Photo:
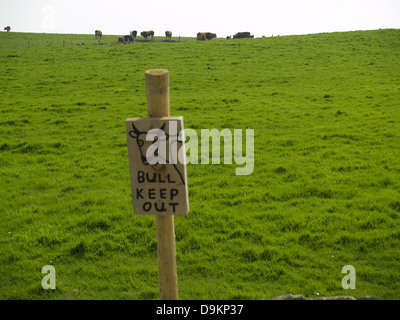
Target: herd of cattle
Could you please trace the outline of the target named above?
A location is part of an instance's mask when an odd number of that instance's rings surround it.
[[[130,32],[130,35],[126,35],[123,37],[119,37],[118,42],[119,44],[123,44],[130,43],[135,41],[137,36],[137,31],[135,30]],[[217,37],[216,33],[206,32],[198,32],[196,38],[198,41],[205,40],[210,40]],[[233,39],[250,38],[254,38],[254,35],[251,35],[250,32],[239,32],[233,36]],[[147,40],[150,37],[152,41],[154,37],[154,31],[144,31],[139,34]],[[171,40],[172,36],[172,31],[165,31],[166,40]],[[95,30],[95,38],[102,38],[102,30]],[[3,29],[9,33],[12,27],[8,26]],[[231,36],[228,36],[227,39],[231,39]]]
[[[130,32],[130,35],[126,35],[118,38],[118,44],[126,44],[130,43],[135,42],[138,34],[136,30]],[[199,41],[210,40],[217,37],[216,33],[206,32],[198,32],[196,38]],[[233,39],[250,38],[254,38],[254,35],[251,35],[250,32],[237,32],[233,37]],[[147,40],[149,37],[152,41],[154,37],[154,31],[143,31],[139,34]],[[172,40],[172,31],[165,31],[166,40]],[[96,30],[95,33],[96,38],[102,38],[102,30]],[[231,36],[228,36],[227,39],[231,39]]]
[[[118,38],[118,44],[125,44],[130,43],[135,41],[137,36],[137,31],[135,30],[130,32],[130,35],[126,35]],[[210,40],[217,37],[216,33],[206,32],[198,32],[196,38],[199,41],[206,40]],[[239,32],[233,36],[233,39],[248,38],[254,38],[254,35],[251,35],[250,32]],[[147,40],[149,36],[152,41],[154,37],[154,31],[143,31],[139,34]],[[172,40],[172,31],[165,31],[166,40]],[[101,30],[95,30],[95,37],[101,39],[103,34]],[[3,29],[9,33],[12,27],[8,26]],[[231,39],[231,36],[228,36],[227,39]]]

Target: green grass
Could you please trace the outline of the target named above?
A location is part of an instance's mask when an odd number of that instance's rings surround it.
[[[133,215],[132,210],[125,127],[126,117],[147,117],[143,72],[154,67],[170,70],[171,116],[183,116],[186,129],[255,129],[255,167],[252,176],[235,176],[236,165],[188,165],[190,212],[188,217],[175,217],[179,299],[266,299],[289,293],[307,296],[351,295],[356,297],[373,295],[380,299],[400,299],[400,152],[400,29],[235,40],[217,39],[202,43],[189,38],[179,43],[156,42],[117,46],[117,36],[105,36],[100,47],[93,35],[75,35],[0,33],[0,274],[0,299],[159,299],[155,217]],[[50,263],[56,268],[57,290],[43,290],[41,268]],[[352,264],[356,270],[356,290],[342,290],[342,268]]]

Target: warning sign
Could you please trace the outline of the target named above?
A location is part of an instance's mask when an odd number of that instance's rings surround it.
[[[187,215],[189,210],[187,178],[185,158],[186,154],[184,144],[185,140],[183,128],[183,117],[166,117],[164,118],[130,118],[126,119],[127,138],[132,194],[132,198],[134,214],[145,215]]]

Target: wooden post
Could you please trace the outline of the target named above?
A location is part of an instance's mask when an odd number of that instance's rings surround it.
[[[156,229],[157,233],[159,277],[160,300],[178,300],[177,278],[176,257],[175,237],[174,226],[174,215],[156,215]],[[162,69],[154,69],[146,71],[145,76],[145,80],[147,104],[149,117],[170,117],[169,91],[169,74],[168,70]]]
[[[30,41],[28,41],[28,49],[30,49]]]
[[[65,48],[65,40],[63,40],[63,48]]]
[[[148,113],[149,117],[170,117],[169,86],[169,75],[168,70],[162,69],[153,69],[146,71],[145,75],[145,79],[146,93]]]

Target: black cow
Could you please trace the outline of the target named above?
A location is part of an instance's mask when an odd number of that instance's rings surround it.
[[[133,37],[131,36],[133,35],[125,35],[124,38],[124,43],[130,43],[134,41]]]
[[[205,33],[207,40],[210,40],[217,37],[218,36],[214,33],[208,32]]]
[[[8,26],[3,29],[6,30],[8,32],[10,32],[11,28],[12,27]]]
[[[250,32],[239,32],[233,36],[233,39],[250,38],[251,37]]]
[[[137,35],[137,31],[135,30],[133,31],[131,31],[130,34],[134,40],[135,38],[136,40]]]

